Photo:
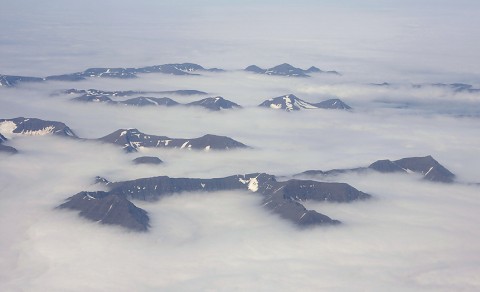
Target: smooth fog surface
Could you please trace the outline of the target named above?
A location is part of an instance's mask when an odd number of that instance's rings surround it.
[[[478,59],[478,18],[473,17],[479,6],[476,1],[401,1],[350,1],[248,1],[144,1],[134,5],[126,1],[81,2],[67,1],[12,1],[1,5],[0,73],[42,76],[79,71],[96,66],[139,66],[190,61],[209,67],[239,69],[254,63],[266,68],[284,62],[307,68],[311,66],[342,71],[343,76],[316,76],[304,79],[264,76],[240,72],[206,73],[201,76],[174,76],[147,73],[134,80],[93,79],[80,82],[53,82],[0,89],[0,118],[31,117],[65,122],[80,138],[99,138],[121,128],[136,128],[147,134],[194,138],[208,133],[228,136],[255,148],[248,150],[213,152],[145,149],[140,153],[126,154],[116,146],[51,137],[7,136],[9,145],[21,151],[16,155],[0,154],[0,291],[228,291],[357,290],[380,291],[478,291],[480,287],[480,206],[478,185],[460,184],[445,185],[422,181],[416,176],[369,174],[342,175],[329,180],[345,182],[374,196],[371,200],[347,204],[308,202],[304,205],[343,222],[342,226],[300,230],[260,208],[261,197],[249,192],[188,193],[171,196],[154,203],[133,202],[150,213],[151,232],[141,234],[84,220],[71,211],[52,209],[68,197],[82,190],[99,190],[91,183],[98,174],[114,181],[161,175],[176,177],[217,177],[259,171],[285,177],[310,169],[348,168],[366,166],[376,160],[431,155],[455,174],[460,183],[480,182],[479,94],[428,86],[413,89],[410,83],[465,82],[479,88],[477,65],[472,60]],[[141,108],[70,102],[71,96],[50,94],[68,88],[115,90],[162,90],[195,89],[222,96],[245,107],[240,110],[217,112],[191,108]],[[289,113],[257,108],[263,100],[291,93],[311,103],[338,97],[354,108],[352,112],[317,110]],[[156,155],[166,162],[160,166],[134,165],[131,160],[141,155]],[[170,96],[183,104],[203,97]],[[395,82],[391,87],[370,86],[383,81]]]

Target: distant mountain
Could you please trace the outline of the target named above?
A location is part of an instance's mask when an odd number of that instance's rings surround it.
[[[14,134],[33,135],[50,135],[64,136],[69,137],[78,138],[74,132],[67,126],[62,122],[42,120],[37,118],[31,118],[17,117],[19,118],[7,119],[0,119],[0,133],[4,135]]]
[[[335,109],[348,110],[353,109],[348,105],[344,103],[344,102],[339,99],[328,99],[330,100],[326,100],[319,103],[314,104],[312,104],[318,108],[327,109]]]
[[[43,78],[33,77],[19,76],[5,75],[1,75],[0,73],[0,87],[12,87],[22,82],[41,82],[45,80]]]
[[[102,95],[110,97],[122,97],[134,95],[157,94],[163,94],[186,95],[206,95],[207,93],[202,91],[194,90],[184,90],[162,91],[135,91],[131,90],[127,91],[107,91],[95,89],[89,89],[85,90],[79,89],[68,89],[61,91],[61,93],[68,94],[94,95]]]
[[[216,96],[218,97],[210,97],[197,101],[186,104],[188,106],[198,106],[206,108],[210,110],[217,111],[223,110],[224,109],[228,109],[241,108],[241,106],[231,101],[227,100],[220,96]]]
[[[268,69],[264,69],[259,67],[255,65],[251,65],[244,69],[245,71],[254,72],[252,73],[271,75],[279,76],[300,77],[310,77],[309,73],[325,73],[329,74],[340,75],[337,71],[323,71],[318,68],[313,66],[306,70],[298,68],[286,63],[284,63]]]
[[[98,192],[81,192],[67,199],[65,203],[61,204],[56,208],[65,209],[71,209],[80,211],[79,215],[93,221],[104,224],[119,225],[126,228],[137,231],[147,231],[149,227],[149,218],[147,212],[142,209],[137,207],[123,196],[110,192],[96,191]]]
[[[199,192],[210,192],[226,190],[246,190],[262,196],[262,206],[271,212],[301,227],[320,225],[335,225],[341,222],[312,210],[308,210],[300,203],[307,200],[328,201],[341,203],[367,199],[371,196],[343,183],[330,183],[305,180],[291,180],[283,182],[277,181],[274,176],[263,173],[254,173],[243,175],[236,175],[220,178],[201,179],[195,178],[172,178],[165,176],[138,179],[129,181],[111,182],[103,178],[97,177],[97,182],[105,184],[109,192],[82,192],[68,199],[67,203],[62,204],[61,207],[66,207],[77,210],[82,210],[81,215],[94,221],[101,220],[98,218],[107,218],[112,219],[105,223],[114,224],[137,230],[137,225],[129,222],[148,222],[143,216],[146,212],[140,212],[134,209],[141,216],[132,216],[131,207],[122,209],[113,216],[108,217],[114,208],[110,202],[114,197],[123,202],[133,199],[147,201],[155,201],[167,196],[175,194],[195,191]],[[107,198],[111,195],[112,199],[105,202],[98,199]],[[89,213],[93,214],[89,216],[85,216]]]
[[[81,95],[81,96],[73,98],[72,100],[74,101],[85,102],[106,103],[110,103],[114,104],[118,103],[114,101],[109,97],[105,95]]]
[[[189,63],[182,63],[180,64],[169,64],[150,66],[138,68],[91,68],[84,70],[86,71],[64,74],[47,76],[42,78],[40,77],[15,76],[11,75],[0,75],[0,86],[12,87],[22,82],[32,82],[55,81],[80,81],[89,78],[110,78],[127,79],[138,78],[137,74],[154,73],[160,73],[176,75],[199,75],[195,72],[220,72],[224,70],[216,68],[205,68],[197,64]]]
[[[160,98],[150,97],[145,97],[141,96],[123,101],[116,102],[119,104],[129,105],[136,106],[173,106],[178,105],[180,104],[172,99],[165,97]]]
[[[421,88],[430,87],[433,87],[442,88],[451,90],[455,92],[459,92],[478,93],[480,92],[480,89],[476,88],[473,87],[473,85],[462,83],[427,83],[423,84],[413,84],[407,85],[417,89]],[[381,87],[385,87],[398,86],[398,84],[393,84],[386,82],[382,82],[384,83],[370,83],[369,85]]]
[[[181,104],[172,99],[165,97],[160,98],[154,97],[148,97],[142,96],[129,99],[122,101],[116,101],[112,100],[111,96],[121,96],[116,92],[113,94],[105,94],[98,91],[93,91],[93,90],[72,99],[73,101],[102,103],[126,105],[139,106],[170,106],[181,105],[202,107],[214,111],[218,111],[228,109],[241,108],[241,106],[220,96],[206,98],[186,104]]]
[[[175,148],[184,149],[213,150],[225,150],[239,148],[246,148],[247,146],[228,137],[212,135],[205,135],[201,137],[189,139],[181,138],[171,138],[164,136],[160,136],[150,135],[142,133],[136,129],[121,129],[96,140],[106,143],[110,143],[122,146],[128,152],[136,151],[140,148]]]
[[[207,69],[197,64],[191,63],[183,63],[181,64],[169,64],[152,66],[144,67],[136,69],[138,73],[163,73],[177,75],[191,75],[195,72],[200,72],[204,71],[209,72],[221,72],[225,70],[215,68]]]
[[[443,166],[431,156],[426,156],[424,157],[413,157],[405,158],[393,161],[389,160],[378,160],[367,167],[363,167],[350,169],[335,169],[327,171],[313,170],[306,171],[297,175],[322,176],[330,176],[342,174],[350,172],[358,172],[375,171],[383,173],[413,173],[422,175],[423,179],[436,182],[453,183],[456,176]]]
[[[137,164],[145,164],[158,165],[163,163],[163,162],[160,158],[156,157],[148,156],[141,156],[143,157],[138,157],[133,160],[134,163]]]
[[[19,152],[14,147],[3,145],[3,143],[7,141],[7,138],[0,134],[0,153],[8,153],[13,154]]]
[[[288,94],[288,95],[272,98],[261,103],[258,107],[266,107],[274,109],[279,109],[287,111],[295,111],[307,109],[320,109],[318,108],[327,109],[343,109],[348,110],[352,108],[346,104],[339,99],[332,99],[324,101],[319,103],[313,104],[305,101],[292,94]]]

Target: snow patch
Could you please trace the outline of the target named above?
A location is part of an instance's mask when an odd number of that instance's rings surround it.
[[[270,104],[270,108],[277,109],[281,109],[282,108],[282,104]]]
[[[5,121],[0,123],[0,133],[6,137],[7,138],[11,138],[11,136],[16,128],[17,128],[17,126],[14,122],[10,121]]]
[[[181,147],[179,148],[181,149],[185,148],[189,142],[188,140],[187,142],[183,143]]]
[[[55,129],[55,127],[53,126],[49,126],[42,129],[35,131],[32,130],[26,131],[25,130],[21,132],[21,134],[26,135],[36,136],[39,135],[47,135],[53,133],[53,132]]]
[[[249,181],[248,185],[248,189],[253,192],[254,192],[258,191],[259,187],[257,178],[251,178]]]
[[[432,171],[434,167],[430,167],[430,169],[423,175],[426,176]]]
[[[283,98],[285,101],[285,105],[287,110],[289,111],[293,110],[293,105],[291,100],[289,96],[289,95],[285,96]]]

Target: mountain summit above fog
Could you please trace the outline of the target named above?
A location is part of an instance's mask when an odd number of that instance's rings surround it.
[[[198,75],[199,72],[220,72],[224,70],[216,68],[205,68],[197,64],[191,63],[178,63],[176,64],[167,64],[135,68],[104,67],[98,68],[90,68],[80,72],[57,75],[53,75],[45,77],[31,77],[25,76],[3,75],[0,74],[0,86],[11,87],[15,86],[20,83],[31,82],[56,81],[79,81],[97,77],[106,78],[114,78],[125,79],[138,78],[137,74],[156,73],[161,73],[175,75]]]
[[[114,144],[122,146],[128,152],[136,151],[140,148],[170,148],[206,150],[225,150],[239,148],[248,148],[245,144],[239,142],[228,137],[208,134],[198,138],[187,139],[185,138],[171,138],[164,136],[158,136],[145,134],[135,129],[120,129],[112,133],[96,140],[101,142]]]
[[[42,120],[37,118],[31,118],[17,117],[19,118],[7,119],[0,119],[0,133],[4,135],[18,134],[27,135],[45,135],[50,134],[59,136],[63,136],[77,138],[76,134],[67,126],[62,122]]]
[[[389,160],[378,160],[366,167],[362,167],[349,169],[335,169],[326,171],[318,170],[309,170],[297,175],[322,176],[332,176],[352,172],[359,172],[374,171],[384,173],[411,173],[421,175],[423,179],[435,182],[439,182],[450,183],[454,182],[455,175],[438,162],[431,155],[423,157],[409,157],[393,161]]]
[[[293,111],[303,110],[308,109],[339,109],[348,110],[352,108],[339,99],[331,99],[317,103],[310,103],[303,100],[292,94],[287,95],[281,96],[273,98],[266,100],[259,105],[259,107],[265,107],[278,110]]]
[[[132,204],[129,200],[155,201],[167,196],[187,192],[210,192],[226,190],[243,190],[252,192],[262,197],[262,207],[298,226],[331,225],[341,222],[312,210],[307,210],[300,202],[308,200],[336,202],[341,203],[371,198],[371,196],[343,183],[333,183],[304,180],[292,180],[281,182],[277,181],[274,176],[263,173],[255,173],[243,175],[236,175],[227,177],[206,179],[192,178],[172,178],[164,176],[137,179],[129,181],[110,182],[102,178],[97,178],[97,182],[104,184],[110,190],[95,192],[81,192],[67,199],[65,203],[61,204],[59,208],[66,208],[80,211],[80,215],[91,220],[106,224],[118,225],[138,231],[146,231],[149,227],[149,219],[146,212]]]
[[[261,68],[255,65],[251,65],[244,69],[244,71],[252,72],[254,73],[261,74],[278,76],[299,77],[310,77],[309,73],[323,73],[337,75],[341,75],[336,71],[323,71],[318,68],[313,66],[306,70],[299,68],[293,66],[287,63],[283,63],[274,67],[266,69]]]

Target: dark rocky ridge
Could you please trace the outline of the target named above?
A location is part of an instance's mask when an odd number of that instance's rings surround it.
[[[383,173],[414,173],[422,175],[423,179],[436,182],[453,183],[456,176],[443,166],[431,156],[426,156],[424,157],[413,157],[405,158],[393,161],[389,160],[379,160],[371,164],[367,167],[363,167],[350,169],[335,169],[327,171],[315,170],[309,170],[297,175],[322,176],[332,176],[352,172],[358,172],[375,171]]]
[[[240,148],[249,148],[246,145],[226,136],[220,136],[208,134],[198,138],[187,139],[183,138],[171,138],[164,136],[147,135],[140,132],[136,129],[120,129],[106,136],[96,139],[90,139],[93,141],[97,141],[119,145],[129,152],[135,151],[139,148],[143,147],[152,148],[172,148],[206,150],[204,151],[215,150],[226,150]],[[63,123],[54,121],[48,121],[35,118],[26,118],[21,117],[10,119],[0,119],[0,134],[7,134],[12,133],[26,135],[55,135],[79,139],[71,129]],[[6,151],[10,148],[2,147]]]
[[[81,192],[69,198],[62,204],[56,207],[62,209],[71,209],[80,211],[79,215],[88,219],[94,221],[104,224],[118,225],[136,231],[147,231],[149,227],[149,218],[147,212],[142,209],[137,207],[123,196],[110,192],[96,191],[98,192]]]
[[[313,104],[305,101],[292,94],[281,96],[273,98],[266,100],[259,105],[259,107],[265,107],[273,109],[289,111],[296,111],[308,109],[336,109],[349,110],[352,108],[339,99],[330,99],[319,103]]]
[[[135,68],[90,68],[85,70],[85,71],[67,74],[55,75],[44,77],[34,77],[5,75],[0,75],[0,86],[13,87],[20,83],[25,82],[61,81],[80,81],[89,78],[116,78],[125,79],[138,78],[137,74],[152,73],[160,73],[176,75],[199,75],[195,72],[220,72],[224,70],[216,68],[205,68],[197,64],[189,63],[184,63],[180,64],[168,64]]]
[[[215,111],[219,111],[224,109],[228,109],[241,108],[241,106],[235,103],[225,99],[220,96],[216,96],[218,97],[210,97],[197,101],[186,104],[188,106],[198,106],[203,107],[207,109]]]
[[[17,117],[19,118],[7,119],[0,119],[0,128],[6,128],[13,133],[27,135],[40,135],[51,134],[53,135],[70,137],[74,138],[78,138],[74,132],[67,126],[62,122],[42,120],[37,118],[31,118]]]
[[[0,73],[0,87],[4,86],[5,87],[13,87],[22,82],[41,82],[45,80],[43,78],[33,77],[21,76],[5,75],[1,75]]]
[[[312,104],[318,108],[327,109],[337,109],[348,110],[353,109],[348,105],[344,103],[344,102],[339,99],[328,99],[330,100],[326,100],[319,103],[314,104]]]
[[[18,150],[13,147],[4,145],[2,144],[7,141],[7,138],[5,137],[0,133],[0,152],[14,154],[18,152]]]
[[[96,139],[101,142],[115,144],[121,146],[128,152],[137,151],[137,149],[141,147],[152,148],[173,148],[207,150],[225,150],[239,148],[247,148],[247,146],[228,137],[212,135],[208,134],[198,138],[187,139],[183,138],[171,138],[164,136],[149,135],[142,133],[136,129],[121,129],[99,139]]]
[[[277,76],[300,77],[310,77],[309,73],[324,73],[328,74],[341,75],[336,71],[323,71],[318,68],[313,66],[306,70],[298,68],[286,63],[284,63],[268,69],[264,69],[259,67],[255,65],[251,65],[244,69],[244,71],[253,72],[253,73],[271,75]]]
[[[218,111],[228,109],[242,108],[239,105],[231,101],[227,100],[220,96],[204,98],[204,99],[185,104],[181,104],[174,100],[167,97],[163,97],[159,98],[155,97],[150,97],[142,96],[129,99],[122,101],[113,101],[109,95],[89,93],[73,98],[72,101],[87,102],[105,103],[115,105],[144,106],[175,106],[179,105],[184,106],[189,106],[202,107],[214,111]]]
[[[307,180],[291,180],[279,183],[274,176],[263,173],[254,173],[244,175],[236,175],[220,178],[201,179],[197,178],[171,178],[167,176],[144,178],[128,181],[110,182],[103,178],[97,177],[96,182],[105,184],[109,191],[92,193],[82,192],[68,199],[67,203],[61,204],[62,208],[81,210],[81,215],[92,220],[97,221],[109,214],[111,203],[107,201],[98,200],[98,198],[106,198],[110,195],[127,200],[132,199],[146,201],[156,201],[165,196],[186,192],[198,191],[203,192],[210,192],[226,190],[248,190],[263,197],[262,206],[271,212],[301,227],[320,225],[335,225],[341,222],[312,210],[307,210],[300,202],[310,200],[336,202],[349,202],[371,198],[370,195],[357,190],[347,184],[319,182]],[[125,220],[117,213],[108,223],[135,229],[124,222],[132,222],[131,207],[120,209],[124,212]],[[134,222],[145,222],[142,215]]]
[[[163,162],[160,158],[156,157],[148,156],[141,156],[143,157],[138,157],[133,160],[134,163],[137,164],[145,164],[158,165],[163,163]]]
[[[76,89],[72,88],[72,89],[63,90],[59,93],[68,94],[94,95],[104,95],[110,97],[123,97],[135,95],[156,94],[163,94],[186,95],[206,95],[207,93],[202,91],[194,90],[184,90],[162,91],[135,91],[131,90],[127,91],[107,91],[95,89],[85,89],[87,90],[80,89]]]

